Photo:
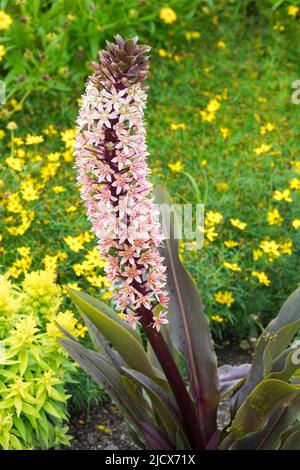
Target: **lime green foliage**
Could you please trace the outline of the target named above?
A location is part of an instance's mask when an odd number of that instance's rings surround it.
[[[265,325],[287,296],[299,283],[299,232],[300,228],[299,191],[299,107],[291,103],[292,81],[299,79],[300,23],[288,10],[289,5],[300,6],[300,1],[286,2],[269,1],[167,2],[123,2],[110,0],[93,10],[88,7],[89,2],[47,2],[47,8],[40,10],[41,2],[26,2],[23,6],[8,1],[6,10],[14,20],[11,27],[1,33],[1,41],[7,50],[0,63],[0,75],[7,79],[7,104],[3,106],[1,126],[4,136],[1,141],[0,196],[3,200],[0,223],[2,238],[0,246],[2,272],[8,271],[18,285],[27,271],[51,267],[56,271],[60,285],[76,284],[98,297],[108,296],[101,259],[97,261],[96,241],[87,237],[89,226],[74,183],[72,139],[78,99],[83,90],[84,78],[91,72],[87,61],[96,59],[96,51],[117,32],[129,37],[138,32],[142,41],[152,46],[149,100],[147,112],[149,159],[155,181],[164,181],[177,202],[205,202],[206,220],[206,246],[201,251],[188,251],[182,246],[182,257],[201,291],[206,313],[210,319],[213,332],[218,339],[240,339],[259,335],[256,320]],[[167,25],[160,17],[160,8],[167,4],[176,12],[176,20]],[[42,136],[43,142],[27,144],[27,135]],[[29,20],[26,24],[19,21],[21,8]],[[11,130],[6,127],[12,120],[19,127]],[[19,249],[30,248],[29,254]],[[13,205],[18,196],[20,205]],[[27,58],[28,50],[34,56]]]
[[[61,290],[59,286],[55,284],[55,274],[51,271],[42,271],[38,272],[27,273],[22,284],[23,290],[25,295],[22,304],[22,308],[26,312],[36,312],[39,321],[43,324],[54,316],[57,312],[62,302]]]
[[[23,282],[22,289],[16,287],[2,277],[0,293],[0,331],[2,340],[0,342],[0,449],[46,449],[69,443],[67,422],[67,406],[69,396],[66,391],[67,384],[73,381],[72,377],[77,369],[57,343],[56,337],[61,334],[56,325],[55,320],[69,330],[73,335],[83,337],[86,331],[70,311],[60,312],[59,308],[63,298],[60,289],[56,284],[53,273],[44,271],[28,273]]]

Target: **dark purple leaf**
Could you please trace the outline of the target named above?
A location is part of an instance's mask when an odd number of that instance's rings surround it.
[[[160,432],[154,427],[148,423],[142,421],[138,423],[143,431],[143,432],[151,446],[152,450],[173,450],[175,449],[174,445],[172,445],[170,441],[160,434]]]

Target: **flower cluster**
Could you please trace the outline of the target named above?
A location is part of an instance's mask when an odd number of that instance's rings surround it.
[[[148,155],[145,137],[145,128],[143,120],[143,111],[146,105],[146,87],[141,84],[147,76],[148,66],[148,46],[137,46],[137,38],[124,41],[120,36],[116,36],[116,45],[108,43],[107,51],[99,52],[100,63],[94,63],[95,73],[89,80],[84,94],[78,119],[79,134],[76,139],[75,150],[78,182],[81,188],[81,196],[87,208],[87,214],[97,238],[100,254],[107,262],[106,270],[108,279],[115,287],[114,298],[123,317],[135,327],[145,311],[151,311],[152,318],[151,325],[159,331],[161,324],[167,323],[165,310],[168,300],[168,296],[165,290],[165,268],[158,249],[162,242],[162,236],[151,194],[152,186],[148,179],[149,169],[146,160]]]

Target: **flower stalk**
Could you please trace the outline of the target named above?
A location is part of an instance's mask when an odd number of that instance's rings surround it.
[[[170,351],[160,331],[161,325],[167,324],[166,313],[168,302],[168,294],[165,287],[166,281],[166,268],[158,249],[163,239],[153,202],[152,185],[149,180],[150,171],[146,159],[148,155],[145,137],[146,133],[143,118],[143,112],[146,105],[146,88],[143,83],[147,76],[149,65],[148,46],[137,46],[137,38],[126,40],[116,35],[116,44],[107,43],[107,49],[99,52],[100,63],[92,63],[96,73],[88,80],[78,120],[78,134],[75,147],[77,178],[90,221],[97,238],[100,254],[107,262],[106,270],[108,278],[114,285],[114,299],[120,316],[135,328],[138,324],[142,325],[169,383],[179,407],[193,448],[200,449],[204,447],[204,441],[197,418],[196,409]]]

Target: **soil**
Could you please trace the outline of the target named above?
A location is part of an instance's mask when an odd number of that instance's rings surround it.
[[[123,418],[114,404],[109,402],[102,407],[91,410],[90,417],[91,418],[87,419],[79,414],[71,418],[70,427],[70,433],[73,437],[71,447],[67,447],[72,450],[138,450],[139,448],[134,444],[129,435]],[[217,351],[219,367],[224,364],[238,365],[246,362],[250,362],[251,358],[250,353],[245,352],[240,349],[234,349],[227,347]],[[219,427],[223,427],[228,423],[229,419],[228,400],[225,400],[219,405],[218,418]]]

